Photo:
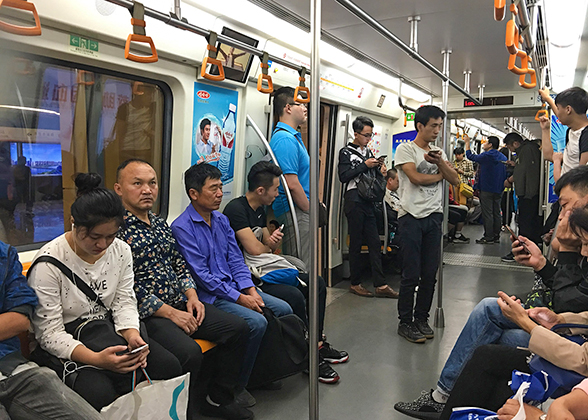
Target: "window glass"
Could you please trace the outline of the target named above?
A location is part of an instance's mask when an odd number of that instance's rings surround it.
[[[151,163],[161,179],[164,123],[164,95],[161,88],[155,84],[43,61],[2,51],[0,63],[0,166],[0,240],[16,246],[29,245],[49,241],[71,228],[70,207],[76,197],[74,180],[77,172],[97,172],[102,176],[105,187],[112,188],[116,177],[116,169],[121,162],[130,158],[141,158]]]

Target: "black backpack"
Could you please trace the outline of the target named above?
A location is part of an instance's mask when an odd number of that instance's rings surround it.
[[[386,180],[378,168],[374,167],[375,168],[369,168],[368,171],[362,173],[356,177],[356,185],[359,197],[366,201],[373,202],[382,202],[386,192]],[[366,160],[364,156],[351,147],[347,147],[351,152],[361,157],[364,161]]]
[[[307,332],[304,322],[294,314],[287,315],[277,318],[269,308],[263,307],[263,314],[267,320],[268,324],[260,346],[254,367],[247,386],[253,388],[299,373],[308,368],[308,358],[309,348],[307,338]]]

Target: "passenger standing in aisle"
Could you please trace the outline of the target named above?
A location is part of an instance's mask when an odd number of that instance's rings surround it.
[[[350,292],[363,297],[373,297],[398,298],[398,292],[394,291],[386,282],[382,267],[381,243],[376,222],[376,209],[374,203],[363,199],[358,193],[357,182],[360,175],[373,169],[377,171],[384,161],[381,159],[376,159],[367,145],[373,137],[373,123],[371,119],[359,115],[352,124],[354,132],[354,141],[339,151],[338,173],[340,181],[346,186],[344,209],[348,222],[348,230],[350,239],[349,248],[349,261],[351,276]],[[375,292],[374,294],[362,286],[361,278],[364,267],[361,249],[364,242],[368,245],[369,259]]]
[[[291,214],[283,184],[279,189],[279,195],[273,205],[274,213],[279,223],[284,225],[282,247],[284,254],[296,256],[300,259],[309,267],[310,263],[309,207],[309,190],[310,158],[307,150],[302,141],[301,133],[297,129],[307,121],[307,109],[305,104],[296,101],[294,94],[295,90],[290,87],[283,87],[274,92],[274,116],[278,121],[272,134],[270,145],[277,159],[276,163],[282,170],[294,202],[301,243],[301,255],[297,254],[294,228]]]
[[[138,159],[124,161],[117,169],[117,182],[114,186],[115,191],[121,198],[126,209],[123,225],[117,236],[129,245],[133,254],[134,287],[138,302],[139,315],[145,324],[149,337],[159,343],[176,358],[181,365],[184,373],[191,372],[189,411],[190,416],[195,416],[197,384],[203,380],[199,375],[203,360],[202,349],[193,339],[209,340],[217,344],[214,372],[208,384],[206,401],[201,402],[201,409],[204,415],[229,419],[249,419],[253,417],[253,413],[235,403],[235,389],[242,363],[249,332],[248,325],[242,318],[217,309],[214,305],[200,302],[196,290],[196,286],[183,257],[178,251],[170,228],[165,221],[151,211],[158,195],[158,182],[156,173],[149,163]]]
[[[400,181],[399,196],[400,194],[399,229],[403,266],[398,307],[400,322],[397,333],[409,341],[422,344],[426,338],[434,338],[434,333],[428,324],[429,313],[435,289],[436,277],[440,259],[443,216],[442,189],[444,179],[455,185],[459,184],[459,175],[447,161],[444,151],[433,145],[442,129],[445,113],[436,106],[429,105],[418,108],[415,114],[415,127],[418,134],[413,142],[400,144],[395,155],[395,163]],[[415,307],[414,298],[415,290],[418,285],[418,291]]]
[[[541,244],[541,235],[543,228],[543,223],[542,218],[539,214],[539,202],[540,176],[542,165],[541,152],[537,141],[524,140],[519,134],[514,132],[506,135],[504,142],[506,146],[512,153],[516,153],[516,158],[513,175],[507,178],[505,185],[510,189],[514,183],[515,192],[518,198],[518,218],[519,230],[518,234],[526,237],[539,245]],[[512,252],[502,258],[503,262],[514,262],[514,256]]]
[[[21,346],[18,335],[22,333],[27,333],[30,325],[30,320],[38,300],[33,289],[28,286],[25,278],[22,274],[22,266],[19,261],[17,249],[0,241],[0,269],[3,275],[0,279],[0,357],[0,419],[5,420],[101,420],[101,415],[79,395],[67,387],[55,373],[46,367],[40,367],[36,364],[25,359],[21,353]]]
[[[218,211],[223,197],[221,171],[208,163],[191,166],[184,174],[185,188],[191,202],[186,209],[171,225],[172,233],[193,277],[199,288],[199,297],[202,302],[212,304],[219,309],[243,318],[249,326],[250,335],[245,351],[245,355],[237,385],[237,400],[242,406],[249,407],[257,403],[246,389],[268,322],[262,313],[262,307],[268,307],[278,317],[292,313],[290,306],[282,300],[259,291],[253,283],[251,274],[244,260],[227,217]]]
[[[470,160],[478,163],[480,168],[479,184],[481,205],[484,222],[484,236],[480,239],[476,240],[476,243],[483,244],[491,244],[500,242],[500,234],[502,225],[501,210],[501,199],[504,188],[504,182],[506,178],[506,170],[505,163],[508,159],[498,150],[499,144],[499,139],[494,136],[488,137],[488,141],[482,145],[484,152],[478,155],[473,153],[470,149],[470,139],[466,135],[465,140],[466,157]]]

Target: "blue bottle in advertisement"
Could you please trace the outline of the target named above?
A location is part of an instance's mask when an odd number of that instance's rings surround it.
[[[223,121],[222,134],[222,145],[220,150],[221,156],[218,164],[218,168],[222,174],[221,180],[225,181],[232,177],[234,163],[233,150],[236,127],[236,117],[235,119],[236,106],[232,102],[229,106],[229,112]]]

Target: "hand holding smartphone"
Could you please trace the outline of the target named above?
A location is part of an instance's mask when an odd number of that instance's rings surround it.
[[[115,353],[117,354],[115,355],[121,356],[127,354],[136,354],[149,347],[148,343],[144,345],[131,350],[127,349],[123,351]]]
[[[527,247],[525,243],[526,242],[521,241],[511,228],[509,226],[505,226],[508,231],[511,235],[511,241],[513,242],[517,239],[523,248],[524,252],[528,253],[526,254],[531,254],[530,250]]]
[[[277,229],[281,232],[282,232],[284,228],[284,224],[283,224]]]

